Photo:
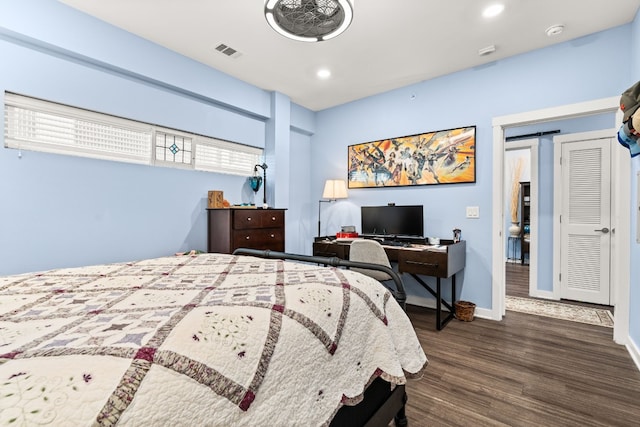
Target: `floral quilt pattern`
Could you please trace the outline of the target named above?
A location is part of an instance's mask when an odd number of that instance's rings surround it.
[[[427,362],[410,321],[388,291],[375,280],[351,271],[292,262],[219,254],[199,254],[0,277],[0,426],[61,425],[105,426],[122,425],[235,425],[306,426],[327,424],[341,405],[356,403],[369,383],[378,375],[393,384],[403,384],[407,377],[419,375]]]

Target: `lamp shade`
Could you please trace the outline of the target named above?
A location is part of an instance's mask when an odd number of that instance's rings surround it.
[[[324,188],[322,197],[328,199],[338,199],[347,198],[346,184],[344,180],[326,180]]]

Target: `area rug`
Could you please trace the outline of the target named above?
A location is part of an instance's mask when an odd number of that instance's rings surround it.
[[[551,301],[517,297],[506,296],[506,310],[542,316],[607,327],[613,328],[613,322],[611,312],[605,310],[559,303]]]

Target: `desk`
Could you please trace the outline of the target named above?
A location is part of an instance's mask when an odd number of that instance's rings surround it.
[[[410,275],[422,286],[436,298],[436,326],[439,331],[455,316],[454,306],[456,291],[456,273],[464,269],[466,261],[466,241],[455,243],[451,240],[441,240],[441,245],[445,248],[440,251],[430,250],[418,245],[408,247],[398,246],[383,246],[391,263],[397,263],[399,273]],[[313,244],[313,256],[335,257],[348,260],[349,254],[350,242],[344,242],[319,238]],[[441,281],[443,279],[451,278],[451,302],[446,301],[442,294],[441,287]],[[436,285],[435,289],[429,286],[420,276],[436,277]],[[448,309],[449,313],[442,317],[442,306]]]

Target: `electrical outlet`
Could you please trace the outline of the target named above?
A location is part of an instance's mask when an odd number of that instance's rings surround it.
[[[469,206],[467,207],[466,208],[466,217],[469,218],[479,218],[479,207],[477,206]]]

